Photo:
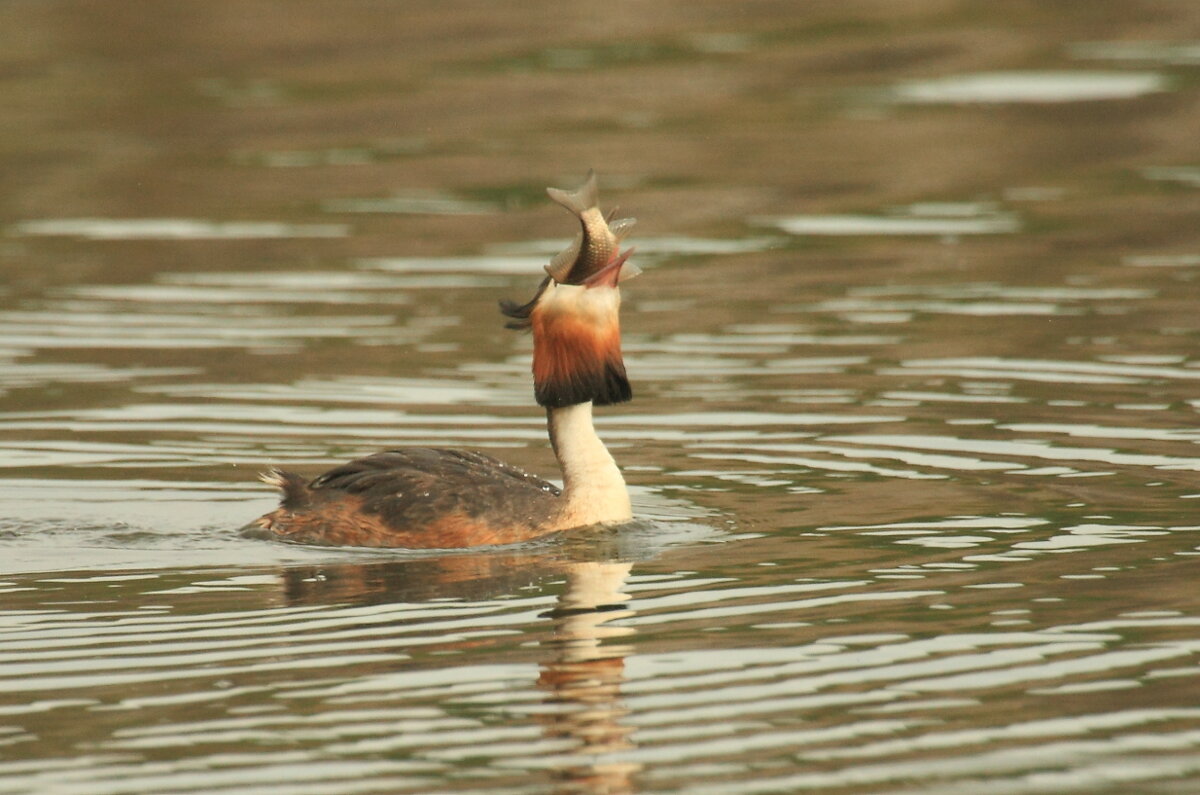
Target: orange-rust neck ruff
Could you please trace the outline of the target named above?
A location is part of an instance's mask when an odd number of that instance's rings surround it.
[[[619,326],[614,322],[610,328],[596,328],[580,321],[572,315],[556,314],[535,311],[532,317],[535,337],[533,363],[536,401],[545,407],[562,407],[590,401],[603,405],[628,401],[632,396],[621,354]]]

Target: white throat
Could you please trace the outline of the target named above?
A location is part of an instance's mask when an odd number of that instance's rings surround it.
[[[613,458],[595,432],[592,416],[592,402],[548,409],[548,423],[551,442],[563,473],[564,484],[563,505],[559,519],[560,530],[605,522],[625,521],[632,517],[630,501],[622,475]]]

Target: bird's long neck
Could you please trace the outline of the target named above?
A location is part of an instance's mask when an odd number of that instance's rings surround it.
[[[563,528],[583,526],[604,522],[627,521],[632,515],[630,501],[623,477],[613,458],[594,430],[592,415],[592,402],[586,402],[563,407],[551,408],[547,411],[550,440],[562,470],[564,482],[563,503],[560,520]]]

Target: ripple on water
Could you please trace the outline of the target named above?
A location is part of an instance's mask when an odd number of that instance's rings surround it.
[[[92,240],[235,240],[309,238],[336,238],[348,236],[349,227],[339,224],[295,224],[280,222],[236,221],[212,221],[192,219],[166,218],[121,219],[115,218],[62,218],[23,221],[9,228],[15,236],[56,236],[81,237]]]
[[[945,471],[964,472],[1007,471],[1023,468],[1023,464],[1013,461],[998,461],[951,454],[933,454],[917,451],[894,450],[881,447],[847,447],[841,444],[815,443],[789,443],[746,441],[734,445],[706,444],[705,449],[727,447],[731,452],[720,454],[701,453],[696,456],[704,458],[726,458],[780,466],[870,472],[874,474],[912,479],[948,478]],[[846,463],[837,459],[886,459],[934,470],[944,470],[932,473],[907,470],[886,469],[864,463]],[[815,453],[826,457],[833,456],[834,460],[794,455],[797,453]],[[821,441],[845,441],[836,437],[822,437]]]
[[[145,385],[135,389],[139,393],[164,395],[174,398],[197,398],[256,403],[350,404],[367,403],[378,405],[470,405],[481,406],[504,405],[528,405],[529,399],[524,388],[518,396],[514,391],[494,388],[471,380],[340,376],[329,379],[306,378],[287,384],[261,384],[249,383],[227,384],[202,383]]]
[[[1026,315],[1071,315],[1093,311],[1096,301],[1135,301],[1150,299],[1156,294],[1154,290],[1139,288],[1030,287],[990,284],[959,284],[955,285],[915,285],[868,287],[851,289],[845,297],[825,300],[811,308],[817,311],[836,312],[844,317],[888,315],[910,316],[915,312],[985,316]]]
[[[1123,263],[1133,267],[1148,268],[1187,268],[1200,266],[1200,254],[1160,254],[1156,255],[1144,255],[1128,256],[1123,259]]]
[[[344,338],[365,344],[402,344],[415,342],[436,330],[429,317],[415,317],[400,327],[392,314],[342,314],[286,312],[286,308],[307,305],[365,305],[395,307],[413,303],[413,290],[508,285],[508,279],[489,279],[485,274],[537,273],[541,263],[490,257],[466,264],[462,258],[377,261],[377,273],[367,266],[345,271],[303,271],[160,274],[155,284],[85,285],[57,290],[36,308],[0,311],[0,334],[13,344],[31,348],[194,348],[239,347],[291,348],[304,339]]]
[[[829,437],[829,441],[858,445],[871,445],[919,450],[932,450],[956,453],[976,453],[1026,459],[1097,463],[1103,465],[1156,468],[1170,470],[1200,471],[1200,457],[1129,453],[1111,449],[1092,447],[1062,447],[1047,442],[1024,440],[974,439],[945,436],[861,434],[863,435]],[[1013,468],[1025,468],[1023,464]]]
[[[414,299],[408,292],[414,289],[434,289],[446,286],[483,286],[509,283],[505,281],[469,280],[427,274],[458,271],[507,273],[505,266],[494,263],[492,269],[454,266],[452,258],[432,258],[430,268],[415,264],[411,268],[391,267],[380,264],[377,269],[388,271],[410,271],[415,275],[409,276],[393,273],[373,273],[364,265],[355,270],[321,271],[283,271],[223,273],[187,273],[165,274],[158,277],[159,285],[96,285],[73,288],[62,292],[67,295],[85,299],[176,304],[232,303],[237,304],[305,304],[309,303],[382,304],[408,304]]]
[[[0,390],[29,388],[61,383],[81,384],[94,383],[127,383],[150,379],[169,379],[200,374],[200,370],[193,368],[167,367],[123,367],[89,363],[57,363],[17,360],[5,361],[0,353]]]
[[[1110,708],[1083,700],[1065,708],[1057,699],[1120,687],[1166,687],[1186,679],[1200,646],[1177,635],[1200,620],[1180,612],[1128,611],[1115,620],[1058,622],[1038,615],[1038,600],[1025,601],[1023,629],[980,628],[969,601],[1007,582],[963,580],[963,568],[925,568],[922,588],[880,588],[870,573],[761,581],[746,567],[728,566],[701,574],[672,567],[632,574],[628,563],[567,562],[536,552],[514,552],[509,559],[477,555],[348,563],[330,559],[292,568],[30,575],[5,581],[24,602],[0,614],[8,653],[0,653],[0,711],[39,755],[38,765],[0,760],[5,785],[29,791],[83,786],[92,793],[256,787],[274,775],[345,793],[338,776],[393,792],[434,792],[470,761],[473,791],[510,791],[513,777],[652,782],[657,788],[710,786],[710,792],[838,789],[913,781],[961,785],[977,777],[1079,769],[1079,756],[1157,747],[1177,752],[1200,748],[1200,711],[1189,707]],[[830,532],[964,534],[1025,540],[1051,523],[1036,517],[978,516],[916,522],[822,527]],[[445,599],[487,560],[564,579],[560,585],[504,586],[492,595]],[[72,754],[36,727],[104,718],[105,734],[89,738],[92,755]],[[717,626],[744,642],[655,648],[655,639],[678,638]],[[441,599],[406,599],[416,576],[446,573]],[[1066,536],[1153,532],[1151,528],[1096,524],[1064,526]],[[61,607],[98,588],[114,596],[113,604],[86,613]],[[782,752],[800,761],[745,777],[746,767]],[[695,782],[697,763],[707,768],[706,785]],[[769,643],[776,632],[787,632],[788,644]]]
[[[771,226],[792,235],[835,236],[912,235],[956,236],[961,235],[983,235],[1013,233],[1021,227],[1015,215],[994,210],[982,211],[977,214],[952,214],[932,212],[923,204],[888,215],[800,215],[780,217],[758,217],[749,219],[751,223],[762,226]]]
[[[477,415],[410,415],[402,411],[308,408],[276,404],[268,416],[255,404],[178,402],[166,404],[132,404],[117,408],[62,412],[11,412],[0,417],[0,426],[10,431],[40,431],[43,438],[32,440],[4,440],[0,446],[5,452],[0,468],[52,467],[127,468],[169,467],[190,469],[220,465],[327,464],[345,457],[345,445],[364,450],[393,448],[398,445],[439,446],[456,443],[479,447],[520,447],[545,440],[544,420],[536,417],[506,418]],[[56,434],[67,434],[66,438],[44,438]]]
[[[32,348],[207,348],[240,347],[290,348],[307,339],[345,339],[367,344],[399,344],[417,341],[435,330],[426,317],[398,326],[392,314],[289,312],[285,308],[299,305],[380,304],[399,306],[412,302],[409,281],[399,277],[353,271],[213,274],[163,274],[158,285],[89,285],[64,289],[37,308],[0,311],[0,333],[13,342]]]
[[[530,256],[479,255],[475,256],[435,257],[383,257],[357,260],[356,266],[362,269],[395,273],[433,274],[442,273],[470,273],[528,275],[541,273],[547,261],[544,257]]]
[[[956,75],[935,79],[903,83],[892,89],[892,97],[895,102],[916,104],[1007,103],[1056,103],[1105,100],[1131,99],[1168,90],[1170,86],[1166,76],[1155,72],[1110,72],[1066,71],[1030,72],[1013,71]]]
[[[1149,428],[1126,426],[1119,427],[1077,423],[1012,423],[998,425],[999,428],[1020,433],[1038,433],[1059,434],[1081,438],[1142,440],[1195,443],[1200,442],[1200,431],[1189,428]],[[1150,406],[1153,411],[1161,406]]]
[[[955,567],[970,568],[990,563],[1029,561],[1032,555],[1069,552],[1109,545],[1134,544],[1173,532],[1168,528],[1091,523],[1053,528],[1049,519],[1006,515],[1002,516],[967,516],[933,520],[884,523],[869,525],[835,525],[819,527],[820,532],[852,532],[867,537],[890,539],[893,543],[935,550],[981,550],[988,554],[972,553],[961,558],[961,563],[953,564],[942,561],[873,571],[881,575],[913,575],[917,572],[950,569]]]
[[[155,297],[134,290],[117,304],[89,303],[81,305],[64,302],[39,311],[0,311],[0,333],[14,343],[41,349],[130,349],[260,347],[292,347],[305,339],[343,339],[377,343],[410,341],[421,333],[416,328],[396,327],[391,315],[270,315],[260,307],[250,311],[241,311],[227,302],[210,299],[212,310],[201,312],[188,303],[174,311],[161,305]],[[137,303],[146,303],[146,311],[139,311]]]
[[[273,271],[269,272],[205,273],[169,273],[158,276],[154,285],[98,285],[77,287],[66,291],[67,295],[87,299],[174,304],[231,304],[386,303],[406,304],[412,300],[404,291],[411,285],[406,281],[387,276],[350,271]]]
[[[415,192],[372,198],[344,198],[325,200],[320,206],[328,213],[445,215],[482,215],[498,213],[504,208],[495,202],[466,199],[447,194],[434,192]]]
[[[411,413],[394,409],[337,406],[343,402],[328,393],[335,385],[319,384],[314,395],[302,385],[297,391],[266,389],[238,399],[250,402],[201,401],[195,402],[132,403],[110,408],[39,412],[9,412],[0,414],[0,428],[14,432],[66,432],[71,438],[0,442],[6,454],[0,467],[61,466],[115,467],[146,466],[200,467],[221,463],[326,463],[339,457],[328,452],[348,440],[361,449],[394,447],[398,444],[444,446],[451,441],[476,447],[519,446],[545,441],[544,418],[524,414],[512,417],[483,414],[445,414]],[[732,428],[747,428],[752,435],[760,427],[865,424],[899,421],[896,415],[872,415],[717,411],[653,415],[624,415],[598,418],[607,439],[618,445],[647,438],[685,440],[720,436]],[[427,401],[441,394],[441,386],[406,392],[403,386],[393,392],[390,385],[370,402],[386,403],[388,392],[396,403],[414,400]],[[228,398],[224,387],[148,387],[147,391],[183,396],[192,394]],[[307,406],[311,398],[333,402],[334,407]],[[274,405],[268,417],[257,402],[270,399]],[[109,438],[114,433],[137,437],[125,443]],[[528,401],[514,395],[513,403]],[[146,442],[146,433],[157,437]]]
[[[1036,381],[1069,384],[1139,384],[1154,379],[1189,380],[1200,379],[1200,368],[1159,366],[1143,364],[1125,364],[1108,361],[1064,361],[992,357],[954,357],[938,359],[918,359],[903,361],[900,368],[881,368],[880,374],[910,374],[952,376],[967,378],[988,378]]]
[[[1141,173],[1145,178],[1154,181],[1161,181],[1178,183],[1190,187],[1200,187],[1200,167],[1188,166],[1157,166],[1143,169]]]
[[[1076,43],[1070,46],[1070,54],[1079,59],[1150,63],[1169,65],[1193,65],[1200,64],[1200,42],[1194,41],[1097,41]]]

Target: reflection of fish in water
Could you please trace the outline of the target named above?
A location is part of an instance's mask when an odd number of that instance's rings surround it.
[[[598,184],[594,170],[589,172],[585,182],[573,192],[555,188],[547,188],[547,193],[551,199],[568,209],[580,219],[581,231],[570,245],[556,256],[546,268],[547,273],[557,282],[563,284],[582,284],[611,261],[617,255],[620,243],[636,223],[635,218],[606,219],[599,207]],[[626,265],[620,277],[621,282],[637,275],[641,272],[636,266]]]
[[[550,441],[563,473],[563,489],[512,466],[476,452],[444,449],[410,448],[377,453],[335,468],[310,481],[296,474],[274,470],[263,479],[283,491],[280,507],[254,521],[246,530],[248,535],[307,543],[385,547],[450,548],[513,543],[557,531],[629,520],[633,514],[622,474],[593,427],[592,406],[619,403],[632,398],[621,354],[618,283],[630,252],[616,253],[614,236],[597,209],[585,208],[583,240],[567,275],[584,274],[579,283],[560,281],[553,275],[545,279],[532,300],[525,304],[502,303],[502,311],[513,320],[509,327],[530,329],[534,339],[533,370],[536,401],[546,408]],[[601,239],[600,228],[613,239],[612,256],[597,265],[592,241]],[[594,195],[594,174],[576,196],[579,205]]]

